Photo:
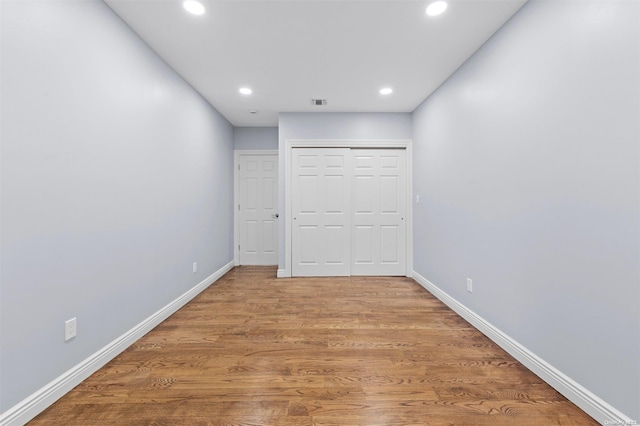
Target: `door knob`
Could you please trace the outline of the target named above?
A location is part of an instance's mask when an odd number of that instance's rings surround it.
[[[274,218],[279,218],[279,214],[277,213],[273,214],[272,213],[272,218],[276,219]]]

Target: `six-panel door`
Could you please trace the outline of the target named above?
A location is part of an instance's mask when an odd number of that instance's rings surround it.
[[[241,265],[276,265],[278,261],[278,219],[277,215],[278,201],[278,155],[240,155],[239,160],[239,194],[240,198],[239,207],[239,226],[240,240],[239,261]]]
[[[350,152],[349,148],[293,148],[292,172],[292,275],[297,276],[350,276],[350,204],[349,200]]]
[[[406,275],[406,152],[402,149],[299,148],[293,148],[292,156],[292,276],[399,275]]]
[[[352,149],[351,209],[352,213],[351,236],[351,275],[406,275],[405,257],[406,246],[405,237],[406,182],[405,165],[405,149]]]

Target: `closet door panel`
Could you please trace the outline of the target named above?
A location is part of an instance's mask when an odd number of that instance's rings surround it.
[[[292,156],[292,276],[350,276],[350,214],[351,210],[349,189],[350,183],[350,150],[346,148],[293,148]]]

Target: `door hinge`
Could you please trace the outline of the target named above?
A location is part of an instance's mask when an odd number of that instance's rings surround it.
[[[240,204],[238,204],[238,211],[240,211]]]
[[[238,164],[237,169],[239,172],[240,168],[240,164]]]

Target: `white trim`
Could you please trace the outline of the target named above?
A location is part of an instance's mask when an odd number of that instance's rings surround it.
[[[602,424],[614,424],[627,425],[636,424],[633,420],[625,415],[581,385],[544,360],[461,303],[419,274],[413,270],[413,278],[427,290],[457,313],[471,324],[564,396]]]
[[[286,141],[287,149],[307,147],[312,148],[405,148],[411,144],[412,140],[408,139],[338,139],[288,139]]]
[[[279,150],[234,150],[234,202],[233,206],[234,214],[234,266],[240,266],[240,255],[239,250],[240,236],[238,212],[238,208],[237,207],[240,201],[239,174],[238,166],[240,163],[240,156],[247,155],[272,155],[279,156]]]
[[[289,278],[291,277],[290,273],[289,275],[286,274],[286,270],[284,269],[278,269],[277,272],[277,278]]]
[[[285,253],[284,258],[284,268],[278,270],[278,277],[292,277],[291,259],[292,253],[291,243],[292,229],[291,211],[292,205],[291,201],[292,155],[292,149],[304,147],[327,148],[400,148],[406,150],[407,196],[406,214],[407,218],[406,239],[406,276],[410,276],[413,269],[413,216],[412,201],[413,197],[412,172],[412,140],[408,139],[289,139],[285,140],[284,160],[285,176],[284,189],[285,197],[284,234]]]
[[[25,399],[0,415],[0,426],[14,426],[22,425],[32,419],[119,354],[167,318],[178,310],[234,267],[235,262],[231,261],[201,282],[113,341]]]

